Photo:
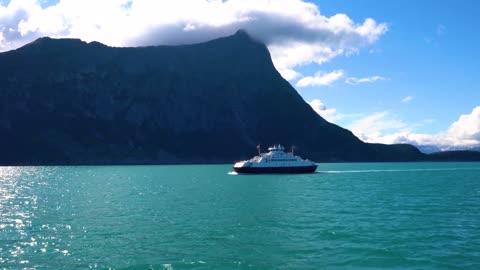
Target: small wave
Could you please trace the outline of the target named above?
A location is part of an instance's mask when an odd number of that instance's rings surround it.
[[[238,175],[238,173],[234,171],[230,171],[232,172],[229,172],[226,174],[231,175]]]

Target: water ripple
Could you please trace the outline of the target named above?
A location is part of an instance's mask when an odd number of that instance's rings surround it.
[[[480,269],[480,245],[480,165],[476,163],[401,163],[395,164],[321,164],[321,173],[305,175],[238,175],[232,178],[228,173],[231,165],[205,166],[125,166],[57,167],[0,167],[0,265],[7,269],[234,269],[296,269],[329,268],[434,269],[443,268]]]

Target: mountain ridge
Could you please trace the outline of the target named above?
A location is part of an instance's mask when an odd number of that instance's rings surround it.
[[[16,50],[0,53],[0,133],[4,139],[0,145],[9,155],[0,155],[0,164],[131,164],[222,163],[247,158],[256,153],[255,147],[258,143],[296,145],[301,155],[316,161],[420,161],[428,157],[410,145],[384,145],[363,143],[348,130],[328,122],[316,113],[274,67],[267,47],[249,36],[245,31],[239,31],[234,35],[198,44],[174,46],[156,46],[129,48],[110,47],[97,42],[87,43],[81,40],[41,38]]]

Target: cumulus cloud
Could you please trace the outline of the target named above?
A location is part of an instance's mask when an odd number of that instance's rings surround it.
[[[415,97],[413,96],[407,96],[400,101],[403,103],[407,103],[415,99]]]
[[[423,134],[412,132],[407,124],[391,117],[388,112],[381,112],[370,115],[358,120],[354,121],[350,127],[353,133],[366,142],[391,144],[400,143],[407,143],[419,146],[435,146],[435,148],[440,150],[457,149],[468,149],[475,146],[480,146],[480,106],[476,106],[470,114],[461,115],[458,120],[451,124],[447,130],[434,134]],[[426,122],[432,121],[427,119]]]
[[[286,68],[285,68],[280,71],[280,72],[283,78],[289,81],[292,80],[293,80],[301,76],[302,75],[298,72],[292,69]]]
[[[374,76],[370,77],[360,78],[353,77],[347,78],[345,81],[345,83],[353,85],[356,85],[362,83],[372,83],[378,81],[387,80],[383,77],[379,76]]]
[[[230,0],[226,1],[218,0],[201,1],[197,0],[164,0],[160,1],[142,0],[61,0],[56,4],[43,9],[36,0],[12,0],[7,6],[0,6],[0,50],[7,50],[16,48],[42,36],[79,38],[86,41],[98,41],[111,46],[140,46],[166,44],[171,45],[201,42],[235,33],[239,29],[244,29],[255,38],[267,44],[271,52],[275,65],[282,75],[288,79],[294,79],[300,75],[293,69],[298,66],[313,63],[320,64],[337,56],[354,52],[377,41],[389,29],[385,23],[378,23],[370,17],[361,22],[355,22],[345,14],[337,14],[329,17],[321,14],[319,8],[313,3],[297,0]]]
[[[469,144],[467,145],[476,144],[480,144],[480,106],[475,107],[471,114],[461,115],[459,119],[453,123],[447,131],[447,136],[451,137],[455,145],[462,144]]]
[[[337,114],[337,112],[335,108],[328,108],[324,105],[322,101],[318,99],[315,99],[308,103],[313,109],[316,112],[325,119],[330,122],[334,122],[340,118],[341,118],[341,116]]]
[[[337,70],[327,73],[322,71],[318,72],[313,76],[308,76],[304,77],[297,82],[296,85],[298,87],[319,86],[327,86],[338,80],[342,78],[345,74],[343,70]]]

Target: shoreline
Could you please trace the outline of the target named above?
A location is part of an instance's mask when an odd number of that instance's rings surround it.
[[[89,166],[93,167],[98,166],[171,166],[194,165],[227,165],[234,166],[235,160],[230,163],[226,162],[217,162],[211,163],[207,162],[203,163],[199,162],[177,163],[42,163],[20,164],[0,164],[0,167],[85,167]],[[390,163],[394,164],[407,163],[480,163],[480,160],[451,160],[447,161],[441,160],[442,161],[432,160],[422,160],[418,161],[352,161],[340,161],[314,162],[317,164],[383,164]]]

